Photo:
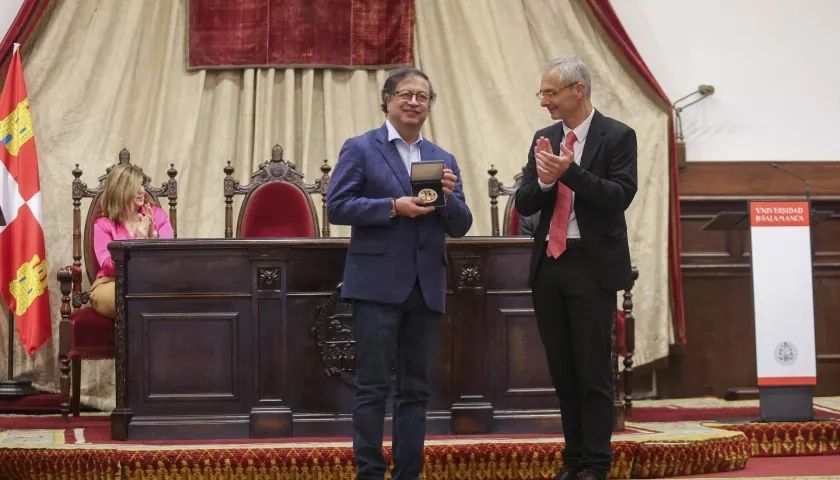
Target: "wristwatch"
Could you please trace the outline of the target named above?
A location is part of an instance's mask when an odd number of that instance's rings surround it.
[[[390,218],[394,218],[397,216],[396,203],[396,199],[394,198],[392,198],[392,204],[390,212]]]

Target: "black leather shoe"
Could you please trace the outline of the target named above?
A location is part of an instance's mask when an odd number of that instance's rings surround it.
[[[606,480],[606,473],[602,473],[594,470],[589,469],[585,469],[577,473],[577,480]]]
[[[573,470],[568,467],[566,467],[558,473],[554,478],[554,480],[576,480]]]

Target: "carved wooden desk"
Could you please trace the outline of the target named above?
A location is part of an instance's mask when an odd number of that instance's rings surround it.
[[[341,280],[348,238],[268,240],[228,239],[192,239],[114,242],[109,246],[117,269],[116,361],[117,405],[111,417],[113,439],[164,439],[350,436],[353,399],[353,347],[348,305],[340,301],[335,289]],[[446,315],[442,320],[440,352],[432,387],[428,433],[561,432],[559,413],[532,311],[527,279],[531,239],[473,237],[449,241],[449,290]]]

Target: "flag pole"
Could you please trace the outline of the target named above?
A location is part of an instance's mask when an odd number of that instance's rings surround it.
[[[8,349],[7,364],[8,380],[0,382],[0,398],[4,399],[19,398],[33,395],[38,393],[32,386],[31,382],[27,381],[18,381],[14,380],[14,347],[15,327],[14,314],[9,308],[8,315]],[[0,227],[6,226],[6,221],[0,208]]]

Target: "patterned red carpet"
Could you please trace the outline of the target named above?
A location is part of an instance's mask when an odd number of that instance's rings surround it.
[[[648,401],[639,403],[638,416],[634,408],[633,422],[643,417],[649,421],[671,421],[677,418],[688,418],[701,422],[704,426],[743,433],[750,442],[750,457],[810,456],[817,455],[840,455],[840,397],[823,397],[814,399],[814,411],[815,421],[800,423],[762,423],[757,421],[759,414],[759,405],[757,400],[740,401],[728,401],[712,398]],[[840,475],[839,464],[837,474]]]
[[[62,425],[58,416],[27,417],[23,416],[0,417],[0,456],[0,479],[30,478],[23,473],[37,471],[56,478],[118,478],[123,471],[131,478],[156,479],[250,479],[255,478],[297,480],[345,479],[354,477],[351,443],[346,439],[285,439],[280,441],[146,442],[111,442],[107,415],[88,415],[74,420],[68,425]],[[705,427],[697,423],[674,422],[636,425],[614,437],[614,457],[610,478],[646,478],[670,476],[684,472],[716,472],[743,469],[749,456],[747,439],[740,433]],[[440,480],[503,479],[550,479],[562,466],[563,437],[524,435],[492,435],[471,437],[429,437],[426,449],[425,478]],[[386,457],[391,454],[386,446]]]
[[[108,415],[92,413],[62,425],[58,416],[0,415],[0,478],[11,480],[26,478],[116,479],[122,476],[147,480],[220,479],[345,480],[355,478],[351,446],[348,439],[284,439],[271,441],[131,442],[111,442]],[[656,478],[738,472],[747,467],[750,456],[809,455],[840,454],[840,421],[814,422],[802,424],[755,424],[747,420],[758,415],[757,402],[725,402],[714,398],[641,402],[635,404],[629,430],[613,437],[614,456],[609,478]],[[424,477],[430,480],[525,480],[550,479],[562,466],[563,437],[539,435],[493,435],[470,437],[430,437],[427,442]],[[817,416],[840,419],[840,398],[815,400]],[[720,419],[739,418],[742,423],[725,423]]]

